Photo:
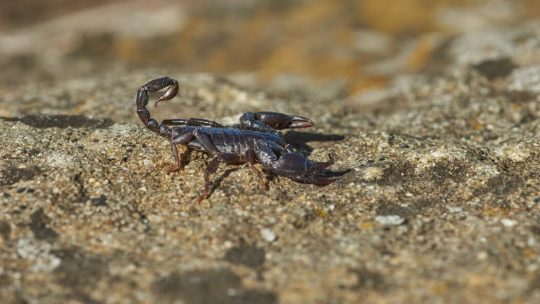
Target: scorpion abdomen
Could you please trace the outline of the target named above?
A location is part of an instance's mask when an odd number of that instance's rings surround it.
[[[280,145],[282,140],[278,134],[270,134],[257,131],[245,130],[230,128],[208,128],[213,130],[208,130],[214,144],[219,151],[225,153],[244,153],[253,148],[253,142],[259,140],[263,140],[267,142],[273,142]]]

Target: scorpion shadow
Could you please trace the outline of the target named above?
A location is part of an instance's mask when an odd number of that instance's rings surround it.
[[[210,188],[209,196],[211,196],[213,193],[215,189],[216,189],[221,186],[222,181],[226,178],[232,173],[241,169],[241,167],[238,167],[234,168],[226,169],[225,172],[218,177],[211,183]]]
[[[308,132],[299,132],[291,131],[284,134],[284,138],[287,144],[291,146],[297,151],[302,153],[306,156],[310,156],[314,149],[306,143],[313,142],[322,142],[341,141],[345,139],[345,137],[341,135],[335,134],[327,134]]]

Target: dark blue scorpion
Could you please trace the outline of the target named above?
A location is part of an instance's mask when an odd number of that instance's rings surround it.
[[[332,159],[325,162],[319,162],[311,161],[301,153],[290,150],[285,143],[282,134],[277,130],[312,127],[314,123],[309,119],[304,117],[272,112],[247,112],[241,116],[239,124],[231,126],[224,126],[216,122],[200,118],[180,119],[167,119],[159,123],[151,117],[146,107],[149,99],[149,94],[168,88],[156,101],[155,106],[160,102],[170,100],[176,96],[180,87],[177,81],[168,77],[163,77],[151,81],[140,87],[136,95],[137,114],[146,127],[156,133],[170,140],[175,163],[168,171],[172,172],[179,171],[183,169],[192,150],[203,151],[213,156],[205,171],[204,178],[205,182],[203,194],[198,198],[199,202],[211,194],[209,177],[216,172],[220,163],[233,164],[247,164],[264,181],[262,174],[254,165],[258,163],[262,165],[263,171],[270,176],[281,176],[289,178],[297,182],[321,186],[325,186],[333,182],[337,179],[335,172],[325,169],[334,163]],[[183,153],[179,155],[177,145],[183,145],[187,147]]]

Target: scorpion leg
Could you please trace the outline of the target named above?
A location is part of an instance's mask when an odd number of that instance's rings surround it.
[[[184,170],[182,169],[188,164],[190,157],[191,153],[193,150],[191,148],[187,147],[186,148],[182,154],[181,153],[180,160],[180,170]]]
[[[299,128],[304,128],[313,126],[314,124],[310,119],[300,116],[290,115],[274,112],[245,112],[240,118],[240,126],[249,129],[260,131],[269,131],[280,130],[290,128],[290,129]]]
[[[204,148],[204,150],[214,156],[212,160],[205,171],[205,177],[204,175],[205,182],[204,191],[202,195],[197,199],[200,201],[209,196],[212,190],[210,187],[210,175],[216,172],[220,162],[223,162],[229,164],[240,164],[245,163],[245,159],[243,156],[236,153],[225,153],[218,150],[216,146],[215,146],[209,133],[202,129],[196,129],[193,133],[193,135],[197,140],[200,145]]]
[[[178,153],[178,149],[175,143],[174,144],[174,140],[171,139],[171,146],[173,155],[175,162],[174,164],[167,167],[166,171],[170,173],[175,172],[182,170],[181,166],[181,162]]]
[[[175,162],[174,164],[169,166],[166,170],[170,173],[180,171],[182,171],[187,164],[187,160],[193,150],[187,146],[180,156],[179,155],[177,146],[174,141],[175,140],[171,140],[171,144],[173,155]]]
[[[255,152],[251,149],[246,152],[246,157],[248,165],[251,170],[256,173],[259,179],[261,180],[262,184],[264,190],[269,190],[269,182],[268,178],[264,178],[260,170],[259,170],[254,166],[256,162],[256,157]]]
[[[179,155],[177,145],[186,145],[193,140],[194,136],[194,132],[191,131],[182,133],[179,132],[180,128],[173,128],[171,138],[171,146],[174,159],[175,163],[168,168],[167,171],[174,172],[183,170],[183,169],[192,150],[191,148],[187,147],[184,151],[180,157]]]
[[[203,193],[198,197],[197,202],[199,203],[203,200],[209,197],[210,193],[211,193],[210,182],[210,175],[215,173],[217,170],[219,166],[220,161],[221,161],[219,156],[215,156],[205,170],[204,177],[204,183],[205,181],[204,189]]]
[[[205,150],[209,153],[215,157],[212,160],[205,170],[204,179],[205,184],[203,194],[198,197],[197,201],[199,203],[210,195],[211,191],[210,186],[210,175],[216,172],[221,161],[232,162],[232,159],[226,159],[226,155],[220,152],[214,144],[209,134],[201,129],[198,129],[192,132],[193,135]]]

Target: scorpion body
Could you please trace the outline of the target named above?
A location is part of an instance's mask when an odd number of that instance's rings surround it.
[[[254,165],[258,163],[262,165],[264,172],[270,175],[284,176],[298,182],[324,186],[334,182],[337,178],[334,172],[324,169],[333,164],[332,160],[325,162],[318,162],[312,161],[302,154],[288,149],[279,130],[311,127],[314,123],[309,119],[304,117],[273,112],[247,112],[242,115],[239,124],[231,126],[224,126],[216,122],[200,118],[180,119],[167,119],[159,123],[151,117],[150,113],[146,107],[149,99],[149,93],[168,88],[155,102],[156,107],[159,102],[172,99],[178,92],[179,86],[177,81],[168,77],[163,77],[151,81],[140,87],[137,93],[136,102],[138,116],[148,129],[170,140],[175,162],[174,166],[169,168],[169,172],[182,170],[185,166],[187,157],[192,150],[207,152],[214,157],[207,167],[204,176],[205,182],[203,194],[198,198],[199,202],[210,195],[210,183],[209,176],[216,172],[220,163],[233,164],[247,164],[264,181],[262,174]],[[183,145],[187,147],[181,156],[178,152],[177,145]]]
[[[280,147],[284,144],[282,139],[278,134],[264,133],[256,131],[231,128],[226,128],[206,127],[198,129],[198,127],[188,126],[184,126],[186,127],[173,129],[172,136],[173,142],[181,142],[186,133],[190,133],[194,135],[194,138],[186,144],[188,148],[199,151],[206,151],[204,146],[198,141],[197,137],[200,137],[200,133],[206,134],[208,138],[214,145],[219,153],[235,154],[239,158],[239,162],[243,163],[247,162],[246,156],[252,147],[252,143],[255,141],[261,140],[274,147]]]

